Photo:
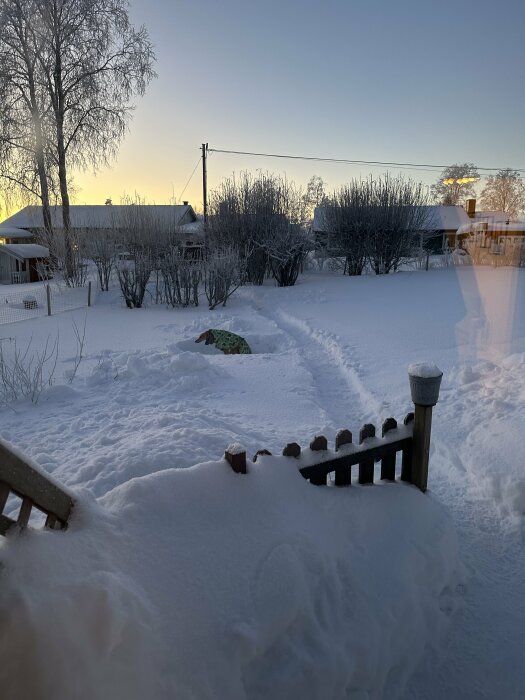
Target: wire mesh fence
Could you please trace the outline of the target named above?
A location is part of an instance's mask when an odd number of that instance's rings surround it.
[[[71,288],[54,284],[42,284],[29,286],[19,291],[14,291],[10,285],[4,293],[0,286],[0,324],[6,324],[47,315],[52,315],[89,306],[94,303],[96,286],[88,282],[85,287]]]

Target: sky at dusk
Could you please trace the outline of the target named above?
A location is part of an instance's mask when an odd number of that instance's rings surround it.
[[[123,194],[138,193],[151,202],[168,203],[173,195],[178,199],[200,156],[200,144],[208,141],[210,148],[354,159],[441,164],[470,161],[480,166],[525,168],[525,3],[519,0],[440,0],[328,0],[324,2],[280,0],[132,0],[133,23],[146,25],[156,48],[158,78],[150,84],[145,96],[139,100],[130,129],[111,168],[76,176],[76,203],[103,203],[108,196],[117,204]],[[233,171],[264,169],[282,173],[304,185],[313,174],[321,175],[330,189],[355,176],[380,172],[379,168],[279,160],[213,153],[208,160],[210,190]],[[183,197],[198,208],[202,207],[201,175],[199,167]],[[431,184],[440,172],[404,172]]]

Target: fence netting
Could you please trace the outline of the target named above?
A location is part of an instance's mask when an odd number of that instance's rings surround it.
[[[53,284],[49,284],[49,305],[48,300],[47,284],[25,286],[19,291],[14,291],[11,285],[4,293],[0,286],[0,325],[48,315],[50,309],[51,315],[88,306],[89,292],[89,286],[74,288]],[[96,284],[91,284],[91,304],[95,302]]]

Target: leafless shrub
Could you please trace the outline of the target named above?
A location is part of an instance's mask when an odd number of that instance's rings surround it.
[[[290,182],[277,175],[269,173],[260,173],[256,176],[243,172],[238,177],[234,175],[223,182],[211,195],[210,202],[209,237],[215,246],[235,248],[241,259],[245,261],[246,279],[249,283],[261,285],[268,273],[279,268],[277,260],[282,258],[282,248],[283,232],[305,222],[307,206],[303,192]],[[270,265],[273,243],[277,239],[277,252],[272,269]]]
[[[36,404],[43,390],[52,383],[58,359],[58,347],[59,343],[58,335],[52,343],[49,336],[41,349],[33,353],[32,337],[22,350],[14,339],[10,353],[7,351],[3,343],[0,343],[0,399],[5,405],[24,398],[28,398]]]
[[[87,255],[95,264],[97,271],[101,291],[108,291],[112,273],[115,270],[118,257],[115,238],[109,235],[107,231],[92,229],[86,232],[86,247]]]
[[[76,231],[71,230],[66,237],[62,231],[55,231],[53,241],[53,247],[50,252],[51,258],[62,273],[63,279],[68,287],[81,287],[85,285],[87,277],[87,264],[88,252],[86,248],[86,239]]]
[[[369,193],[367,184],[357,180],[353,180],[348,184],[343,186],[333,194],[328,203],[322,208],[319,216],[324,233],[324,239],[322,244],[327,256],[332,259],[332,266],[342,267],[344,273],[351,275],[361,275],[365,266],[367,258],[367,241],[370,231]]]
[[[84,356],[84,349],[86,333],[87,316],[85,315],[82,329],[79,328],[75,320],[73,320],[73,330],[75,337],[76,345],[76,349],[73,369],[68,374],[68,382],[71,384],[74,380]]]
[[[312,245],[310,240],[306,233],[304,226],[298,223],[285,225],[275,232],[266,244],[266,248],[269,258],[269,268],[279,287],[291,286],[295,284],[307,253],[311,249]]]
[[[386,274],[397,269],[401,263],[413,257],[414,252],[428,227],[428,199],[423,185],[402,177],[392,177],[387,174],[376,179],[355,180],[338,190],[324,209],[324,221],[328,246],[334,258],[344,258],[344,271],[351,275],[360,275],[368,263],[375,274]]]
[[[157,261],[157,247],[155,222],[151,209],[137,198],[134,200],[128,200],[126,205],[119,207],[116,224],[120,232],[122,250],[116,263],[117,274],[122,294],[128,308],[138,308],[142,307],[149,279]]]
[[[160,265],[160,271],[162,276],[164,287],[164,298],[165,302],[174,307],[180,306],[184,307],[192,305],[198,306],[199,300],[199,288],[202,278],[202,271],[203,265],[202,261],[185,257],[182,252],[175,248],[162,258]]]
[[[225,306],[228,299],[245,281],[246,273],[245,260],[241,259],[237,248],[225,246],[226,247],[216,247],[208,250],[203,267],[203,275],[204,289],[210,311],[220,305]]]

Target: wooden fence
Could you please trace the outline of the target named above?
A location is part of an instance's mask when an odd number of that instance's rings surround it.
[[[366,424],[360,429],[358,445],[354,445],[352,433],[347,429],[339,431],[335,438],[335,452],[328,451],[328,442],[325,436],[317,436],[310,442],[308,450],[302,451],[298,443],[289,443],[282,451],[283,456],[297,459],[299,471],[305,479],[318,486],[325,486],[332,483],[336,486],[350,486],[352,482],[352,467],[358,464],[358,484],[370,484],[374,482],[375,462],[381,462],[381,480],[395,480],[397,454],[402,453],[400,475],[401,480],[415,485],[424,493],[427,489],[429,456],[433,406],[437,403],[443,373],[434,364],[420,363],[409,366],[410,390],[415,409],[407,415],[400,427],[394,418],[388,418],[382,425],[381,438],[376,437],[375,425]],[[225,452],[225,458],[235,472],[247,474],[246,453],[240,446],[230,446]],[[252,461],[256,462],[259,456],[271,454],[266,448],[257,452]]]
[[[27,527],[33,508],[35,508],[46,516],[45,527],[52,529],[65,529],[67,525],[74,503],[71,497],[33,467],[5,444],[0,443],[0,535],[4,535],[15,525],[21,528]],[[16,520],[4,515],[4,510],[12,493],[22,501]]]
[[[381,461],[380,479],[385,480],[396,480],[396,455],[401,452],[400,478],[404,481],[417,484],[421,489],[421,465],[414,461],[414,420],[415,416],[412,412],[407,414],[400,427],[394,418],[389,418],[382,423],[381,438],[376,437],[375,425],[365,424],[360,430],[358,444],[354,444],[352,432],[346,429],[338,432],[335,439],[334,451],[329,451],[327,438],[323,435],[314,437],[305,451],[296,443],[288,443],[281,452],[283,456],[297,459],[300,474],[312,484],[322,486],[332,483],[336,486],[350,486],[352,478],[352,467],[358,467],[357,480],[359,484],[374,483],[374,464]],[[246,452],[226,449],[224,457],[236,473],[247,473]],[[261,449],[255,455],[252,461],[256,462],[262,455],[272,455],[267,449]],[[426,484],[421,490],[426,490]]]

